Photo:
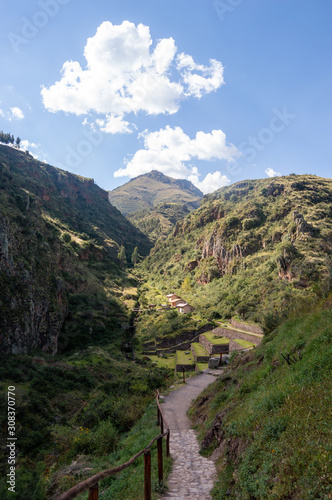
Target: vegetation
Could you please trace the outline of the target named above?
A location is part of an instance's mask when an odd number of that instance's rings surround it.
[[[176,363],[182,365],[193,365],[194,363],[194,359],[192,354],[188,351],[176,351]]]
[[[332,285],[331,262],[332,221],[331,217],[332,181],[308,175],[304,175],[237,183],[204,197],[201,207],[188,215],[163,242],[157,241],[149,256],[142,262],[141,271],[146,280],[144,293],[153,301],[152,296],[164,296],[171,291],[181,296],[195,308],[194,317],[209,319],[228,319],[236,315],[242,320],[262,324],[268,332],[294,311],[303,311],[329,293]],[[250,218],[257,220],[254,227],[249,228],[242,222]]]
[[[227,344],[229,343],[229,339],[222,337],[217,336],[215,335],[211,332],[206,332],[208,333],[204,333],[204,335],[211,344],[216,345],[222,345]]]
[[[138,177],[109,194],[123,203],[123,211],[145,210],[129,217],[149,238],[121,215],[109,202],[108,194],[88,179],[51,167],[16,149],[0,145],[0,308],[1,324],[0,387],[2,443],[5,448],[7,407],[3,406],[8,385],[16,386],[17,432],[19,447],[16,488],[19,497],[43,500],[64,491],[94,473],[124,462],[148,443],[157,432],[154,407],[148,406],[156,388],[167,387],[174,379],[175,356],[161,354],[171,346],[177,349],[231,318],[263,325],[265,335],[261,345],[244,354],[232,353],[229,370],[198,399],[191,413],[201,439],[203,453],[218,456],[219,479],[213,491],[214,499],[327,499],[331,497],[328,455],[330,451],[328,435],[331,366],[332,272],[332,181],[309,175],[240,182],[205,197],[200,205],[201,195],[190,183],[171,179],[157,172]],[[103,498],[142,499],[143,460],[119,476],[102,481]],[[180,315],[177,310],[164,307],[172,291],[196,308],[193,313]],[[6,499],[6,463],[1,464],[0,494]],[[193,363],[192,353],[177,351],[178,364]],[[159,356],[142,356],[143,348],[153,351],[158,346]],[[228,343],[228,339],[205,334],[214,343]],[[154,469],[154,495],[161,493]],[[2,142],[14,142],[14,137],[2,133]],[[237,340],[239,347],[250,348],[251,342]],[[137,200],[128,205],[128,193]],[[206,351],[194,345],[197,355]],[[159,238],[148,256],[152,241]]]
[[[122,334],[121,323],[130,321],[132,305],[123,292],[127,287],[136,287],[136,280],[123,266],[116,254],[127,251],[130,255],[137,246],[142,256],[151,248],[148,239],[128,222],[108,201],[107,193],[94,184],[93,180],[76,176],[37,161],[15,149],[0,145],[0,206],[2,217],[0,225],[0,249],[3,256],[0,272],[0,304],[2,345],[1,350],[6,352],[25,353],[32,349],[41,348],[53,354],[58,348],[62,351],[112,339],[119,344],[118,339]]]
[[[132,214],[141,210],[148,209],[161,203],[166,203],[184,204],[191,210],[198,207],[203,196],[201,192],[190,182],[186,180],[174,179],[166,176],[160,172],[156,171],[141,175],[129,181],[129,182],[109,192],[109,200],[115,206],[125,215]]]
[[[330,430],[331,414],[330,398],[331,394],[331,371],[332,361],[331,332],[332,310],[325,310],[291,319],[271,333],[258,348],[244,355],[236,355],[224,376],[205,391],[191,410],[191,416],[199,431],[203,452],[210,455],[214,450],[218,457],[219,479],[213,490],[213,499],[279,499],[283,498],[328,499],[331,494]],[[282,356],[290,355],[294,362],[289,365]]]
[[[155,389],[164,387],[172,373],[169,369],[146,366],[140,362],[126,361],[113,344],[100,348],[95,347],[52,358],[39,354],[35,357],[6,355],[1,357],[1,372],[0,398],[1,402],[0,424],[2,429],[6,429],[7,411],[5,406],[7,386],[14,384],[16,395],[17,440],[19,444],[19,458],[16,478],[17,482],[16,490],[19,498],[44,499],[69,488],[74,484],[96,472],[121,462],[135,446],[141,446],[141,441],[134,441],[135,430],[122,445],[125,435],[143,414],[147,405],[155,395]],[[149,420],[141,423],[140,430],[143,446],[149,442],[150,436],[158,434],[150,410]],[[7,498],[7,488],[5,482],[7,465],[4,461],[1,466],[1,481],[0,486],[1,498]],[[2,432],[2,445],[5,446],[6,432]],[[76,459],[81,463],[79,467],[75,468]]]
[[[15,141],[15,136],[9,133],[4,133],[2,130],[0,133],[0,142],[6,144],[16,145],[19,149],[21,141],[20,137],[17,137]]]
[[[186,205],[174,203],[161,203],[153,207],[135,212],[135,213],[127,215],[127,218],[141,231],[148,236],[151,241],[154,242],[161,238],[165,238],[169,232],[173,229],[177,222],[183,219],[190,211]]]

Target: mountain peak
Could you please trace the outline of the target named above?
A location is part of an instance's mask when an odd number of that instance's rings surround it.
[[[159,203],[166,202],[178,203],[186,206],[191,210],[198,207],[204,194],[189,181],[184,179],[176,179],[169,177],[157,170],[152,171],[132,179],[123,185],[109,192],[109,201],[125,215],[158,205]]]

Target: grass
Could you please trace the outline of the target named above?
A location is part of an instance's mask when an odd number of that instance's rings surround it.
[[[263,338],[264,336],[263,334],[259,334],[251,332],[248,332],[244,330],[241,330],[229,324],[225,324],[224,327],[237,332],[244,333],[244,334],[256,337]]]
[[[206,369],[208,369],[208,363],[197,363],[196,365],[199,371],[201,372],[205,370]]]
[[[175,357],[167,357],[167,358],[156,356],[158,355],[151,355],[147,356],[151,359],[151,361],[156,363],[158,367],[174,369],[175,367]]]
[[[219,337],[214,334],[211,332],[206,332],[208,333],[204,333],[204,335],[208,340],[211,344],[216,345],[224,345],[229,343],[229,339],[223,337]]]
[[[191,345],[194,349],[197,356],[209,356],[209,354],[205,348],[199,343],[192,343]]]
[[[117,450],[107,456],[100,457],[89,462],[88,465],[91,469],[87,477],[91,477],[95,473],[123,464],[139,451],[145,448],[152,439],[159,434],[160,429],[156,424],[156,405],[153,403],[147,407],[143,416],[127,435],[122,438],[118,446]],[[104,500],[110,500],[115,498],[118,500],[144,500],[144,454],[129,467],[119,474],[110,477],[100,482],[99,487],[100,494]],[[151,459],[152,499],[156,500],[166,488],[158,483],[158,463],[156,449],[156,442],[151,448]],[[163,442],[164,482],[166,482],[167,476],[171,469],[172,459],[166,457],[166,443],[164,439]],[[76,497],[80,500],[86,500],[87,492]]]
[[[241,346],[245,348],[255,347],[254,346],[254,344],[253,344],[248,341],[240,339],[235,339],[233,340]]]
[[[331,395],[332,342],[332,309],[326,310],[289,320],[264,339],[261,345],[252,351],[235,356],[225,374],[205,391],[190,412],[199,430],[200,440],[207,436],[215,421],[219,429],[205,443],[205,453],[211,454],[220,444],[221,453],[218,463],[219,478],[211,494],[214,500],[233,498],[246,500],[252,498],[264,500],[290,498],[300,498],[304,500],[329,499],[331,495],[331,445],[330,424],[332,417],[330,401]],[[280,354],[291,354],[295,362],[289,366]]]
[[[192,353],[187,351],[176,351],[176,364],[185,365],[194,365],[195,363]]]

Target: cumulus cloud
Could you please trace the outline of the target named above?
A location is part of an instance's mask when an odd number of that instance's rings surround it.
[[[129,122],[124,120],[122,115],[106,114],[105,119],[96,119],[96,123],[100,128],[102,132],[113,134],[120,133],[131,133],[132,129]]]
[[[15,119],[20,120],[24,119],[24,114],[20,108],[18,107],[12,107],[10,108],[11,114],[9,120]]]
[[[277,172],[273,169],[271,168],[267,168],[265,171],[265,172],[268,176],[269,177],[281,176],[281,173]]]
[[[224,83],[223,74],[223,68],[222,63],[214,59],[210,59],[210,65],[209,67],[202,65],[196,64],[191,56],[183,53],[182,53],[177,56],[177,68],[181,74],[185,83],[187,84],[187,95],[192,95],[199,98],[205,93],[209,93],[216,90]]]
[[[39,146],[35,143],[25,139],[20,141],[20,149],[25,151],[29,151],[32,156],[36,159],[40,159]],[[33,150],[35,151],[31,151],[31,149]]]
[[[207,175],[203,181],[199,181],[199,173],[197,167],[188,163],[193,160],[204,160],[208,161],[217,160],[222,160],[231,161],[240,154],[234,145],[226,145],[226,137],[222,130],[214,130],[210,133],[205,133],[201,131],[197,132],[195,138],[191,139],[180,127],[171,128],[169,125],[165,128],[151,133],[147,131],[139,135],[144,139],[144,148],[137,151],[132,158],[128,160],[124,168],[117,170],[114,174],[115,178],[124,176],[135,177],[141,174],[147,173],[155,169],[174,178],[187,178],[195,185],[205,193],[213,191],[218,188],[229,183],[227,177],[218,171]]]
[[[220,188],[230,184],[230,179],[228,179],[226,175],[222,174],[220,171],[216,171],[213,173],[208,173],[203,181],[199,181],[198,175],[190,175],[186,178],[190,181],[199,189],[205,194],[211,193]]]
[[[27,140],[21,140],[20,145],[20,149],[27,150],[32,149],[37,149],[38,148],[37,144],[34,143]]]
[[[162,39],[153,44],[151,37],[149,27],[142,24],[137,25],[125,20],[121,25],[114,25],[110,22],[104,22],[99,26],[95,35],[87,40],[84,52],[87,66],[83,69],[78,61],[66,61],[63,65],[60,79],[49,87],[43,87],[41,91],[44,105],[51,112],[63,111],[80,115],[88,114],[93,112],[104,116],[98,117],[96,122],[105,132],[114,133],[118,132],[125,133],[132,131],[132,126],[123,119],[125,114],[143,112],[151,115],[176,113],[180,106],[180,101],[189,96],[200,98],[206,93],[216,90],[223,82],[223,68],[221,62],[210,59],[210,66],[196,64],[191,56],[181,53],[176,57],[177,48],[173,38]]]

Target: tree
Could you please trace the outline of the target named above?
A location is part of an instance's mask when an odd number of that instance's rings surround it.
[[[182,285],[181,284],[181,289],[185,292],[190,292],[191,290],[191,281],[189,276],[187,275],[184,279]]]
[[[16,144],[19,149],[21,141],[20,137],[17,137],[16,140]]]
[[[122,244],[119,250],[118,255],[117,257],[124,266],[126,263],[126,257],[125,248]]]
[[[134,249],[131,259],[132,262],[135,266],[138,260],[138,250],[137,245]]]

